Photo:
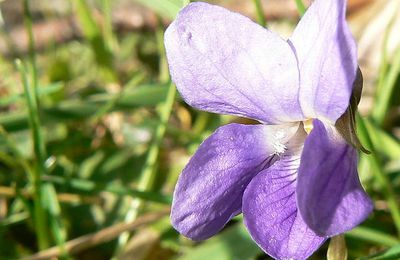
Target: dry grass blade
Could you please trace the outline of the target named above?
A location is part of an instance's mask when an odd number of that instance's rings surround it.
[[[170,209],[169,208],[161,211],[146,214],[138,218],[134,221],[129,223],[119,223],[103,229],[95,233],[85,235],[69,241],[65,243],[65,252],[68,252],[70,255],[78,253],[84,250],[95,246],[112,240],[119,236],[121,233],[134,230],[145,225],[147,225],[165,216],[169,213]],[[29,260],[48,259],[56,257],[64,252],[58,247],[53,247],[48,249],[47,249],[30,256],[23,258],[23,260]]]

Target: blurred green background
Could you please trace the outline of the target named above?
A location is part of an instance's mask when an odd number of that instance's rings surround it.
[[[220,234],[202,243],[195,243],[179,235],[170,225],[168,214],[174,186],[180,172],[201,142],[219,126],[233,121],[247,123],[246,119],[217,115],[194,110],[183,103],[170,80],[163,45],[163,31],[185,3],[179,0],[2,0],[0,6],[0,259],[188,259],[222,260],[227,259],[269,259],[249,237],[239,216],[232,220]],[[364,75],[364,93],[359,107],[358,132],[364,145],[371,151],[370,155],[361,154],[359,168],[363,185],[374,200],[375,210],[362,225],[345,234],[349,259],[400,259],[400,0],[348,0],[348,20],[358,43],[360,65]],[[289,36],[308,3],[297,0],[221,0],[208,2],[216,3],[249,16],[284,36]],[[329,245],[328,241],[311,259],[325,259]]]

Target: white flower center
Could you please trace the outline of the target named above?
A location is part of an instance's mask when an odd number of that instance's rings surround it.
[[[285,136],[285,132],[283,131],[278,131],[275,133],[274,140],[274,145],[273,143],[274,151],[275,151],[274,154],[279,155],[285,152],[287,148],[282,142],[282,141]]]

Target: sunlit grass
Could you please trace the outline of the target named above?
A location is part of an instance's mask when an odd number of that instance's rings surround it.
[[[264,259],[268,259],[251,239],[241,223],[243,218],[237,217],[217,236],[202,243],[194,243],[180,236],[169,224],[168,213],[177,177],[190,156],[202,141],[220,125],[229,122],[246,120],[195,111],[182,102],[170,80],[163,45],[163,32],[167,24],[188,1],[174,0],[137,1],[154,15],[153,27],[143,27],[139,30],[118,31],[112,21],[112,13],[117,3],[109,0],[93,1],[67,1],[80,33],[75,38],[66,42],[53,42],[43,49],[36,48],[33,26],[43,20],[48,21],[56,17],[45,13],[40,19],[32,13],[30,1],[25,0],[21,7],[28,44],[26,52],[1,57],[0,113],[0,259],[16,259],[38,253],[54,255],[65,258],[79,258],[85,254],[94,259],[106,259],[130,252],[135,255],[142,251],[144,259],[149,259],[152,254],[158,254],[163,259]],[[363,184],[375,204],[375,210],[362,225],[345,234],[349,259],[398,259],[400,255],[399,231],[400,227],[400,175],[399,104],[400,46],[392,56],[383,55],[380,72],[376,72],[374,85],[377,90],[369,114],[363,117],[358,115],[358,133],[362,142],[372,154],[361,154],[359,169]],[[259,24],[268,25],[270,21],[265,19],[266,1],[248,1]],[[326,257],[328,243],[314,255],[313,260]],[[303,14],[305,1],[293,0],[293,7]],[[144,237],[150,249],[145,249],[138,241]],[[388,37],[398,31],[390,27],[384,36]]]

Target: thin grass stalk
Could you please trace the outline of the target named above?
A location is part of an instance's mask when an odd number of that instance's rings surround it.
[[[393,89],[391,91],[390,88],[394,88],[394,83],[389,82],[389,90],[388,92],[386,89],[388,84],[386,84],[387,80],[389,66],[387,56],[387,51],[388,41],[393,24],[395,20],[395,14],[390,19],[389,24],[384,33],[383,43],[382,50],[382,57],[379,70],[379,74],[375,98],[375,106],[373,106],[372,117],[377,125],[378,126],[382,125],[388,109],[390,101],[391,93]],[[369,172],[370,166],[370,162],[365,154],[361,154],[359,164],[359,168],[360,172]],[[365,120],[366,127],[368,128],[369,123]],[[400,8],[400,4],[398,4],[396,9],[398,10]],[[396,63],[396,57],[393,62]],[[389,73],[392,75],[395,73],[391,72]],[[396,12],[393,13],[396,14]]]
[[[84,38],[88,41],[96,59],[96,63],[98,64],[100,69],[101,75],[107,82],[118,82],[118,77],[115,72],[113,67],[113,56],[106,42],[104,35],[100,30],[94,18],[90,8],[86,0],[75,0],[71,2],[75,3],[77,15],[78,20],[81,27]]]
[[[141,191],[136,189],[128,188],[115,184],[103,184],[88,180],[74,178],[70,178],[66,179],[62,177],[56,176],[47,175],[42,177],[43,179],[54,184],[58,184],[60,185],[67,186],[77,191],[84,192],[94,192],[94,193],[103,191],[112,193],[119,196],[129,196],[134,198],[138,198],[144,200],[169,205],[171,202],[171,197],[155,192],[145,191]]]
[[[162,21],[160,17],[158,19],[158,28],[156,32],[156,37],[158,48],[158,52],[160,53],[159,68],[159,81],[162,83],[166,83],[170,81],[170,77],[169,72],[167,58],[165,53],[164,44],[164,30]]]
[[[400,2],[396,5],[396,10],[393,14],[385,31],[383,41],[382,58],[379,73],[378,84],[376,92],[375,105],[372,112],[372,117],[378,125],[382,125],[389,107],[390,105],[390,99],[394,89],[397,77],[399,73],[400,69],[400,44],[397,48],[397,50],[394,55],[392,66],[389,71],[389,63],[387,59],[387,53],[388,41],[396,16],[395,14],[399,11],[400,7]]]
[[[112,20],[111,15],[111,0],[102,0],[102,9],[105,20],[104,21],[104,38],[107,46],[109,50],[113,52],[118,50],[119,46],[118,45],[118,41],[113,32]]]
[[[295,0],[296,5],[298,12],[301,15],[299,16],[303,16],[306,11],[306,7],[303,2],[302,0]]]
[[[386,76],[383,80],[382,86],[380,89],[379,94],[376,98],[375,106],[372,113],[372,117],[378,125],[382,125],[384,121],[386,115],[390,106],[390,101],[396,85],[396,81],[398,77],[400,70],[400,47],[399,45],[394,55],[393,61],[392,65],[385,75]]]
[[[46,212],[42,206],[41,181],[41,177],[43,170],[43,149],[40,144],[41,136],[40,129],[40,123],[37,114],[36,106],[36,102],[33,96],[33,92],[32,88],[29,83],[25,66],[21,61],[17,60],[16,64],[21,75],[25,94],[29,110],[29,123],[31,127],[32,131],[32,137],[34,141],[34,151],[36,158],[36,167],[32,172],[32,176],[31,180],[34,193],[34,220],[39,249],[44,249],[50,246],[50,242],[48,237],[47,216]]]
[[[356,116],[358,125],[358,132],[362,143],[366,145],[368,150],[371,151],[369,158],[375,178],[379,184],[382,192],[386,199],[388,206],[390,212],[399,236],[400,236],[400,211],[399,206],[396,200],[396,196],[392,186],[390,182],[383,169],[382,164],[377,154],[375,146],[373,144],[369,134],[368,129],[360,115],[357,112]]]
[[[0,220],[0,227],[5,227],[20,223],[29,219],[30,215],[28,212],[21,212],[9,216],[5,218]]]
[[[119,100],[124,96],[125,92],[128,88],[124,87],[117,93],[111,96],[111,98],[105,102],[105,104],[101,106],[97,112],[93,115],[92,120],[92,121],[96,121],[98,120],[109,112],[115,107],[116,107]],[[141,82],[142,82],[144,78],[144,74],[140,74],[136,76],[130,81],[130,86],[136,86]]]
[[[356,227],[350,231],[345,234],[348,237],[354,238],[368,242],[370,242],[374,244],[386,246],[390,247],[398,245],[400,242],[400,240],[386,233],[382,232],[380,232],[374,229],[361,226],[357,227]]]
[[[31,12],[30,14],[28,0],[24,0],[24,15],[25,25],[27,29],[29,38],[30,68],[31,81],[29,84],[28,75],[28,71],[25,64],[20,63],[19,68],[22,73],[24,89],[26,96],[29,109],[29,116],[31,119],[32,123],[31,127],[33,132],[34,146],[35,155],[38,157],[39,167],[42,167],[41,171],[45,170],[44,164],[46,157],[46,152],[40,125],[39,113],[38,108],[38,81],[36,61],[35,46],[33,35],[32,24]]]
[[[12,158],[12,162],[14,165],[16,160],[20,166],[21,167],[22,167],[26,174],[27,172],[28,174],[28,178],[31,182],[33,179],[33,171],[28,162],[23,156],[21,153],[12,137],[7,133],[4,128],[0,126],[0,136],[2,136],[4,141],[6,145],[11,151],[13,156]]]
[[[30,10],[29,2],[28,0],[24,0],[23,5],[24,23],[27,30],[28,36],[29,51],[29,55],[31,66],[31,71],[32,81],[31,83],[33,87],[35,92],[39,91],[38,90],[37,85],[38,87],[38,76],[36,63],[36,59],[35,44],[33,32],[33,25],[32,16]],[[34,97],[38,97],[38,93],[35,93]]]
[[[257,21],[261,26],[265,27],[266,25],[266,20],[264,14],[263,7],[262,9],[262,4],[260,0],[253,0],[254,5],[255,5]]]
[[[394,19],[394,15],[389,23],[389,24],[384,33],[382,48],[382,57],[380,63],[378,74],[378,82],[376,90],[376,94],[378,94],[382,88],[382,87],[389,65],[387,61],[387,50],[388,40],[390,35],[390,31],[392,27]]]
[[[39,249],[43,249],[49,247],[51,242],[48,236],[49,232],[47,220],[50,219],[50,229],[54,238],[56,239],[57,245],[63,248],[66,237],[66,232],[64,227],[59,219],[59,215],[54,215],[52,210],[56,206],[60,207],[55,192],[49,195],[48,190],[50,189],[54,190],[51,184],[42,183],[42,176],[47,173],[46,162],[47,154],[39,114],[39,105],[38,74],[36,63],[35,43],[32,26],[33,21],[28,0],[23,0],[24,22],[28,33],[30,60],[30,67],[31,83],[28,79],[28,71],[25,66],[21,61],[17,61],[17,65],[21,74],[27,103],[29,112],[29,119],[32,135],[35,158],[35,170],[33,171],[32,184],[34,192],[34,198],[35,224],[38,241]]]
[[[157,161],[161,145],[166,132],[167,126],[172,110],[176,94],[176,86],[171,82],[168,87],[168,90],[165,102],[160,105],[160,114],[159,112],[160,122],[158,126],[157,126],[154,138],[149,148],[144,166],[138,186],[139,190],[147,191],[152,189],[157,178]],[[168,82],[170,80],[164,46],[164,35],[161,23],[156,34],[160,56],[161,57],[160,62],[160,76],[159,78],[161,82]],[[131,209],[127,214],[125,220],[127,222],[134,221],[138,216],[143,206],[144,201],[139,199],[134,199],[131,203]],[[119,238],[117,252],[121,250],[127,242],[129,237],[129,233],[123,233]]]
[[[103,201],[97,196],[88,196],[79,194],[69,193],[59,193],[55,194],[60,202],[62,202],[70,204],[75,204],[73,205],[86,203],[89,204],[99,204]],[[28,199],[32,198],[32,193],[27,189],[21,189],[17,192],[16,187],[0,186],[0,197],[3,198],[16,198],[17,194],[24,197]]]
[[[148,213],[140,217],[134,221],[127,223],[118,223],[111,226],[105,228],[94,233],[88,234],[71,240],[66,243],[66,251],[70,254],[77,254],[83,251],[94,247],[100,244],[105,243],[114,239],[120,234],[127,231],[132,231],[136,229],[150,224],[164,217],[169,213],[169,209],[163,209],[157,212]],[[42,251],[30,256],[22,258],[24,260],[55,259],[62,253],[58,247],[53,247],[46,250]]]
[[[52,233],[57,245],[60,249],[62,259],[67,259],[68,255],[65,247],[65,243],[67,239],[67,234],[66,229],[64,225],[61,213],[61,210],[58,198],[58,195],[53,185],[49,183],[43,183],[42,187],[43,197],[45,201],[46,208],[49,214],[50,218],[50,229]]]

